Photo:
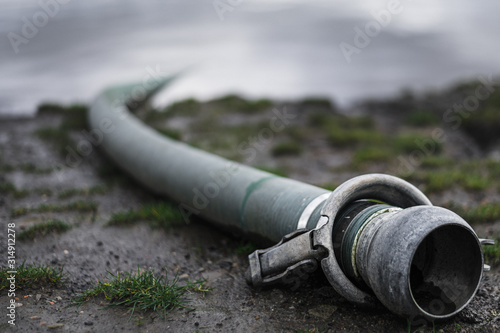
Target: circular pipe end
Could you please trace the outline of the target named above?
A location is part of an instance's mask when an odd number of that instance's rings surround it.
[[[405,209],[393,214],[388,214],[372,221],[362,232],[358,246],[356,259],[360,275],[376,296],[388,309],[397,314],[412,318],[423,317],[431,321],[448,318],[458,313],[471,301],[477,290],[482,277],[483,267],[483,255],[480,243],[474,231],[461,217],[444,208],[429,206],[418,206]]]
[[[481,248],[477,238],[472,231],[460,225],[451,224],[442,226],[430,232],[418,246],[411,261],[409,283],[410,294],[416,306],[426,317],[434,319],[448,318],[458,313],[469,303],[476,292],[480,283],[483,269]]]

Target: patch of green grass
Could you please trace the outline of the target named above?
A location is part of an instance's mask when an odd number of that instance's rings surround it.
[[[58,196],[59,199],[66,199],[72,197],[81,195],[82,196],[89,196],[99,194],[106,194],[108,190],[105,186],[100,185],[96,185],[88,188],[83,188],[79,189],[75,188],[65,190],[59,193]]]
[[[491,186],[492,182],[491,178],[477,170],[471,171],[467,166],[459,165],[455,168],[450,170],[449,169],[441,168],[418,172],[410,176],[409,178],[423,183],[425,187],[425,192],[430,193],[435,193],[444,191],[457,185],[469,191],[481,191],[486,189]]]
[[[396,153],[410,154],[415,151],[423,151],[424,147],[430,151],[434,156],[442,152],[442,143],[431,139],[427,136],[421,134],[413,133],[408,134],[401,134],[394,137],[391,141]]]
[[[25,215],[31,213],[59,212],[71,211],[75,211],[83,213],[92,213],[95,215],[98,206],[96,202],[77,201],[69,203],[60,205],[46,204],[42,204],[38,206],[32,208],[28,208],[24,207],[11,210],[11,217],[17,217]]]
[[[335,108],[330,99],[321,97],[314,97],[310,98],[306,98],[299,102],[300,105],[305,108],[319,110],[317,109],[330,110],[334,110]]]
[[[479,205],[472,207],[466,207],[452,203],[447,205],[447,209],[448,208],[456,213],[466,220],[468,223],[472,224],[487,223],[496,221],[500,220],[500,203],[483,203]]]
[[[201,292],[203,294],[211,290],[205,284],[206,280],[199,280],[181,285],[177,276],[172,280],[169,281],[166,276],[155,274],[153,270],[143,271],[138,269],[137,272],[129,273],[118,273],[114,274],[108,271],[108,279],[101,281],[97,281],[96,285],[92,288],[84,291],[73,299],[73,305],[80,306],[91,299],[98,297],[103,297],[110,302],[109,307],[119,306],[123,306],[131,309],[130,319],[136,310],[143,311],[153,311],[165,318],[168,313],[174,309],[179,308],[188,308],[187,304],[191,301],[187,296],[192,292]]]
[[[54,170],[51,168],[41,168],[37,167],[34,163],[29,163],[20,164],[17,168],[22,171],[26,173],[41,174],[46,174],[51,172]]]
[[[13,196],[14,198],[19,199],[23,198],[29,195],[29,191],[25,190],[20,190],[15,187],[12,183],[6,182],[1,184],[0,185],[0,192],[5,193],[6,193]]]
[[[332,183],[325,183],[321,184],[318,184],[317,186],[330,191],[334,191],[339,185],[340,184]]]
[[[66,279],[65,275],[63,272],[63,268],[53,268],[49,266],[41,265],[26,265],[24,261],[16,270],[16,289],[32,289],[40,287],[49,287],[47,286],[58,287],[62,285]],[[7,272],[12,269],[2,268],[0,271],[0,290],[10,287],[10,281],[6,279],[11,276]]]
[[[58,127],[48,127],[40,128],[35,131],[35,135],[39,137],[40,139],[53,145],[62,156],[66,155],[68,153],[67,148],[75,149],[75,141],[70,136],[68,132],[78,130],[83,130],[87,128],[87,122],[86,117],[87,111],[87,107],[83,105],[74,105],[66,107],[52,104],[44,104],[39,106],[38,113],[61,114],[64,116],[61,123]]]
[[[388,160],[392,158],[393,156],[389,150],[382,146],[370,146],[365,148],[361,148],[355,151],[352,158],[352,162],[353,166],[358,167],[365,165],[369,163],[378,162],[383,162]]]
[[[301,143],[305,141],[310,135],[308,128],[298,125],[288,125],[284,130],[284,134],[285,134],[293,141],[297,143]]]
[[[87,128],[87,114],[88,110],[87,106],[83,105],[73,105],[65,108],[65,113],[65,117],[64,117],[60,127],[66,130],[83,130]]]
[[[141,221],[147,221],[153,227],[157,227],[168,228],[182,220],[182,215],[179,209],[171,203],[161,202],[156,202],[158,203],[147,204],[141,207],[137,210],[131,210],[114,213],[106,225],[112,226],[129,225]]]
[[[217,108],[219,112],[233,112],[231,113],[239,112],[249,114],[258,113],[267,110],[273,106],[272,102],[267,99],[251,100],[245,99],[239,96],[232,94],[220,98],[214,99],[208,102],[211,107]]]
[[[415,110],[406,115],[405,119],[405,123],[411,126],[418,127],[424,127],[436,125],[439,123],[439,118],[436,113],[426,110]]]
[[[166,108],[166,113],[170,115],[185,116],[193,116],[197,114],[201,111],[202,103],[195,99],[190,98],[184,100],[175,102]]]
[[[10,164],[3,164],[1,165],[0,166],[0,172],[4,173],[11,172],[15,170],[14,166],[13,166]]]
[[[32,240],[38,237],[42,237],[52,233],[62,233],[72,228],[66,223],[59,220],[51,220],[46,222],[37,224],[23,231],[18,234],[17,239],[22,241],[25,240]]]
[[[483,250],[485,259],[485,263],[492,266],[497,266],[500,262],[500,238],[497,238],[494,245],[483,245]]]
[[[58,114],[60,115],[65,113],[65,107],[59,104],[47,103],[43,103],[38,106],[37,111],[37,115],[41,115],[45,114],[52,115]]]
[[[454,161],[450,158],[445,156],[439,155],[427,155],[423,158],[422,158],[420,166],[424,168],[433,168],[448,167],[454,165]]]
[[[358,146],[360,144],[370,144],[370,145],[382,143],[385,139],[383,134],[375,128],[375,124],[372,118],[367,116],[359,116],[351,117],[336,114],[331,115],[314,114],[310,116],[309,121],[313,126],[319,126],[327,133],[327,138],[332,146],[342,148]]]
[[[440,192],[452,187],[456,184],[456,180],[460,178],[460,173],[455,171],[449,171],[443,170],[441,171],[437,171],[429,172],[424,175],[424,179],[425,189],[427,193]]]
[[[271,148],[271,155],[275,157],[286,156],[297,156],[303,153],[303,149],[301,145],[294,141],[286,141],[284,142],[278,143]]]
[[[64,155],[68,153],[67,147],[74,149],[75,143],[73,139],[72,139],[67,131],[58,127],[43,127],[45,128],[40,128],[35,131],[35,135],[42,140],[50,144],[56,148],[59,154]]]
[[[25,173],[40,174],[46,174],[51,172],[54,170],[51,168],[41,168],[37,167],[34,163],[25,163],[14,166],[10,164],[4,164],[0,165],[0,172],[11,172],[17,170],[19,170]]]
[[[255,166],[255,168],[274,174],[281,177],[287,177],[288,173],[285,169],[281,168],[265,166]]]
[[[57,104],[45,103],[38,106],[37,115],[42,115],[46,114],[53,115],[63,115],[64,117],[62,122],[61,127],[62,128],[73,130],[84,129],[87,127],[86,122],[86,114],[88,110],[87,106],[79,104],[74,104],[69,106],[65,106]]]
[[[160,133],[165,136],[174,140],[182,140],[182,134],[179,130],[168,128],[156,128],[156,131]]]

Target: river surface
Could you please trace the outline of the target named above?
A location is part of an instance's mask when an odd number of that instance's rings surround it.
[[[39,0],[0,0],[0,114],[30,115],[34,113],[37,104],[48,101],[88,103],[103,87],[119,82],[150,80],[186,69],[181,78],[158,98],[157,103],[164,103],[190,96],[206,99],[230,93],[237,93],[247,97],[267,97],[281,99],[297,99],[307,96],[325,96],[342,105],[348,105],[359,98],[391,96],[406,88],[418,90],[438,88],[460,80],[500,74],[500,1],[475,2],[463,0],[380,1],[222,0]]]

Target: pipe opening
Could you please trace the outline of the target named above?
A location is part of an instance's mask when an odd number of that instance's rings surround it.
[[[412,296],[418,307],[428,314],[435,317],[449,316],[461,310],[471,299],[476,291],[482,275],[482,256],[481,249],[475,237],[471,231],[458,225],[447,225],[435,229],[422,240],[412,258],[409,283]]]

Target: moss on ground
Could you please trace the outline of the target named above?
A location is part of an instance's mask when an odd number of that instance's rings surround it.
[[[130,225],[140,221],[146,221],[153,227],[169,228],[175,224],[179,224],[183,219],[181,212],[176,206],[168,202],[155,202],[157,203],[146,204],[136,210],[131,209],[127,211],[118,212],[113,214],[107,225],[111,226]]]
[[[34,225],[23,231],[18,234],[17,239],[21,241],[32,240],[38,237],[43,237],[49,234],[56,233],[62,233],[71,229],[70,225],[62,221],[58,220],[52,220]]]
[[[24,207],[16,208],[11,210],[11,217],[17,217],[32,213],[60,212],[73,211],[84,213],[91,213],[95,215],[97,211],[98,205],[96,202],[90,201],[78,201],[65,204],[43,204],[33,207]]]

